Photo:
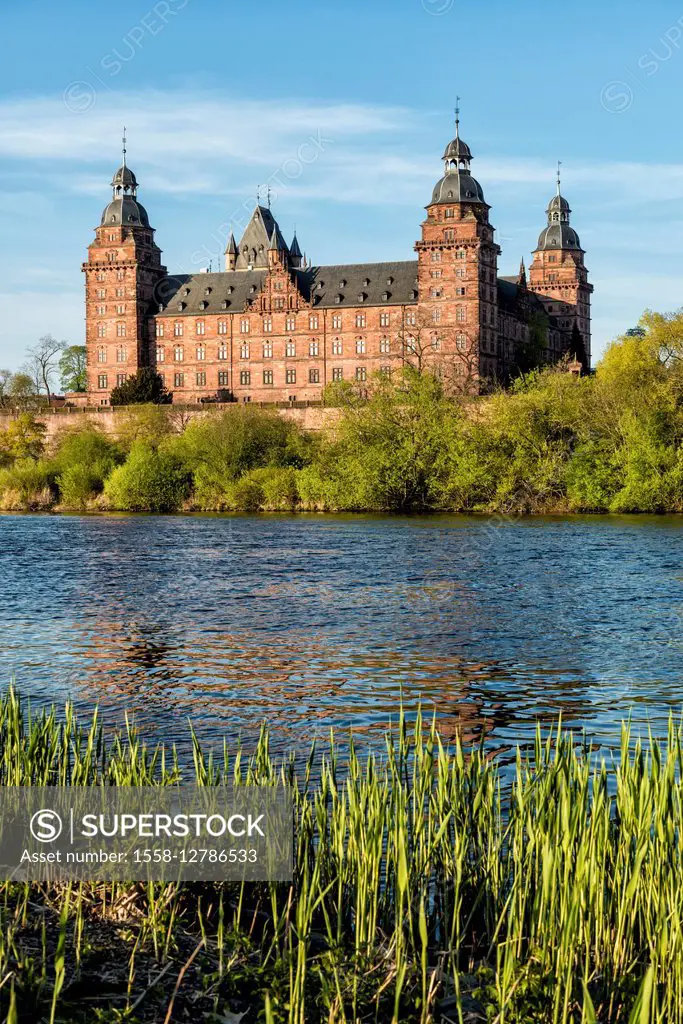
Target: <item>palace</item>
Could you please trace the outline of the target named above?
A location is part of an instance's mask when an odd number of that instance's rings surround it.
[[[472,151],[460,137],[457,117],[455,135],[444,151],[444,173],[435,185],[415,248],[417,260],[325,266],[308,266],[296,236],[288,246],[269,206],[258,203],[239,243],[230,235],[225,254],[225,272],[167,275],[146,211],[138,199],[138,182],[125,160],[113,177],[113,198],[105,209],[82,269],[86,277],[86,338],[89,404],[108,404],[111,390],[144,365],[157,368],[177,403],[208,401],[254,401],[277,402],[320,400],[323,388],[334,380],[365,381],[408,363],[437,374],[453,390],[482,391],[495,382],[505,383],[515,370],[555,362],[568,355],[590,367],[590,285],[578,235],[570,224],[570,205],[561,194],[559,177],[527,276],[523,260],[517,277],[497,277],[499,253],[483,190],[471,172]]]

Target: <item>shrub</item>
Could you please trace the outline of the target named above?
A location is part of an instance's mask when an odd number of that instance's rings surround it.
[[[0,507],[7,510],[39,510],[51,507],[54,502],[54,496],[52,486],[54,482],[54,472],[48,463],[27,459],[17,460],[11,467],[0,470]]]
[[[309,459],[313,443],[294,424],[275,413],[246,408],[237,408],[191,423],[173,445],[173,449],[192,472],[194,480],[194,500],[198,508],[218,510],[235,507],[235,483],[252,470],[270,467],[299,467]]]
[[[61,504],[69,508],[85,508],[89,502],[103,491],[105,481],[112,471],[124,458],[118,445],[104,434],[97,430],[89,428],[84,430],[65,433],[59,438],[53,461]]]
[[[114,470],[105,485],[105,495],[110,508],[127,511],[171,512],[179,509],[189,492],[189,474],[179,458],[171,452],[154,448],[145,442],[138,442],[133,447],[125,463]]]

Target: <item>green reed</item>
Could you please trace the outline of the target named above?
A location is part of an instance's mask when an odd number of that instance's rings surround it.
[[[106,1021],[237,1020],[295,1024],[307,1022],[496,1022],[683,1024],[683,853],[681,845],[683,732],[671,722],[665,741],[636,739],[625,724],[619,754],[610,763],[598,759],[560,725],[535,740],[506,774],[480,748],[466,752],[458,741],[445,745],[434,722],[400,720],[380,754],[359,755],[352,743],[344,753],[333,737],[298,770],[292,759],[276,760],[269,751],[266,727],[250,756],[239,750],[207,753],[193,734],[191,771],[183,773],[175,750],[146,744],[131,726],[107,741],[97,715],[83,728],[72,710],[29,713],[13,689],[0,699],[0,785],[162,785],[179,782],[291,785],[295,799],[295,876],[292,884],[74,884],[57,886],[0,883],[0,1011],[5,1020]],[[111,976],[110,990],[90,981],[101,976],[104,961]]]

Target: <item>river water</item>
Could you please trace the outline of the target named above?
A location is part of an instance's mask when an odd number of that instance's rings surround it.
[[[205,516],[76,516],[0,515],[0,685],[16,684],[37,705],[72,698],[82,713],[99,704],[108,723],[118,724],[129,714],[148,737],[186,744],[189,717],[205,741],[252,739],[264,718],[270,723],[274,748],[304,751],[315,737],[352,730],[362,742],[379,743],[384,728],[398,717],[401,701],[410,714],[420,702],[448,736],[459,730],[468,744],[481,739],[504,758],[533,735],[537,720],[583,727],[604,747],[619,745],[619,722],[630,714],[636,726],[663,733],[671,710],[679,717],[683,702],[683,519],[671,517],[547,517],[512,520],[459,517]]]

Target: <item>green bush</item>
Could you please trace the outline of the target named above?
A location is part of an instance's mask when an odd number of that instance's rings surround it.
[[[53,487],[54,483],[54,471],[48,463],[29,459],[18,460],[11,466],[0,470],[0,507],[7,510],[38,510],[50,508],[54,501]]]
[[[191,423],[174,443],[172,449],[192,472],[194,484],[194,503],[198,508],[217,510],[234,508],[236,499],[233,485],[242,477],[254,469],[300,467],[310,458],[313,444],[295,425],[277,414],[247,407],[238,407]]]
[[[60,437],[52,462],[55,470],[61,505],[67,508],[83,509],[103,491],[105,482],[114,468],[123,461],[123,454],[117,443],[98,430],[89,429],[66,433]]]
[[[144,442],[138,442],[133,446],[125,463],[114,470],[105,485],[105,497],[110,508],[123,511],[173,512],[179,509],[189,494],[189,474],[182,462],[173,452],[157,449]]]

